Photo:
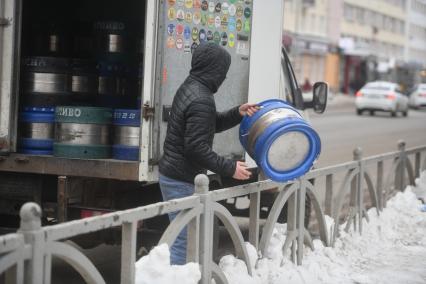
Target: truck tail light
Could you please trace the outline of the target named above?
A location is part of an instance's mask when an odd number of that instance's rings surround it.
[[[419,94],[419,97],[426,97],[426,93],[422,93],[424,94]]]
[[[360,92],[362,91],[358,91],[356,94],[356,97],[361,97],[364,95]]]
[[[386,98],[389,100],[395,100],[396,98],[396,97],[395,93],[392,93],[392,92],[388,94],[387,93]]]
[[[86,209],[82,209],[80,213],[80,216],[83,220],[83,218],[87,218],[95,216],[99,216],[110,212],[105,211],[91,210]]]

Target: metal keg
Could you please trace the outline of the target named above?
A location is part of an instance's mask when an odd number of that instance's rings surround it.
[[[88,159],[100,159],[109,158],[111,149],[110,142],[110,126],[112,118],[112,109],[107,108],[91,107],[58,106],[55,112],[55,138],[53,150],[54,155],[60,157]]]
[[[128,67],[123,63],[116,63],[105,61],[98,61],[98,68],[99,75],[98,80],[98,94],[96,97],[96,105],[104,107],[127,108],[134,108],[136,104],[137,90],[137,78],[133,78],[129,77],[130,72],[128,71],[130,67]]]
[[[82,59],[73,59],[71,62],[71,84],[72,100],[73,104],[80,104],[93,105],[95,97],[97,93],[98,83],[98,79],[97,75],[96,64],[94,61]]]
[[[54,133],[54,108],[24,107],[19,116],[19,123],[20,137],[18,143],[18,151],[22,153],[40,155],[51,155],[52,153]]]
[[[70,64],[69,60],[65,58],[43,57],[28,57],[23,59],[23,100],[25,105],[29,105],[39,107],[54,106],[58,104],[69,103],[71,91],[71,79],[69,71]]]
[[[27,41],[23,48],[26,49],[25,55],[26,54],[42,56],[66,56],[69,54],[71,43],[69,36],[69,28],[68,23],[64,22],[61,23],[57,21],[48,23],[47,22],[43,23],[35,21],[31,23],[31,26],[29,26],[28,38],[26,37],[22,40]]]
[[[112,156],[114,159],[127,160],[137,161],[139,159],[140,139],[140,124],[141,120],[140,118],[141,114],[140,110],[136,109],[115,109],[113,119],[114,131],[112,151]]]
[[[299,112],[292,106],[281,100],[272,99],[259,103],[261,109],[251,117],[245,116],[240,126],[239,134],[241,143],[248,153],[256,162],[258,166],[262,169],[266,176],[275,181],[282,182],[296,178],[306,173],[312,166],[319,155],[321,147],[321,142],[319,136],[313,128],[307,123]]]
[[[124,65],[119,63],[114,63],[106,61],[99,61],[97,66],[99,75],[98,82],[98,94],[102,96],[103,95],[114,95],[118,96],[122,94],[124,71]]]
[[[96,44],[97,50],[99,54],[114,55],[125,53],[127,51],[126,49],[127,33],[125,24],[121,22],[113,21],[108,21],[104,22],[96,22],[94,25],[94,29],[96,40]]]

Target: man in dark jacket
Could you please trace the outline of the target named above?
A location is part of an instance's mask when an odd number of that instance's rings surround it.
[[[201,173],[205,173],[209,170],[223,176],[243,180],[248,179],[251,173],[247,169],[245,163],[224,158],[213,151],[212,147],[214,134],[232,128],[240,123],[244,115],[251,115],[257,111],[257,106],[253,104],[245,104],[233,108],[226,112],[220,113],[216,112],[215,100],[213,96],[226,78],[231,62],[231,57],[225,49],[213,43],[203,43],[193,52],[190,74],[179,88],[174,98],[168,124],[166,137],[163,148],[164,152],[159,164],[160,177],[159,181],[164,200],[167,200],[189,196],[194,193],[194,177]],[[183,230],[171,248],[171,264],[186,264],[186,230]],[[170,221],[174,219],[178,212],[169,214]]]

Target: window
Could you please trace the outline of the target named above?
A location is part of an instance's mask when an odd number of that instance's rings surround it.
[[[357,8],[357,19],[360,24],[363,25],[365,24],[365,10],[361,8]]]
[[[346,4],[344,4],[344,16],[347,21],[353,21],[354,19],[354,7],[350,5]]]
[[[381,14],[377,13],[376,12],[375,19],[375,26],[380,29],[383,27],[383,18]]]

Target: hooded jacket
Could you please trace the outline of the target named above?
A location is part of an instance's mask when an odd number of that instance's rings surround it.
[[[234,174],[236,167],[236,162],[218,155],[213,151],[212,146],[215,133],[223,131],[233,127],[240,123],[242,118],[237,107],[223,113],[217,113],[213,96],[226,78],[231,61],[229,53],[223,48],[213,43],[203,43],[195,50],[192,57],[190,74],[177,91],[173,101],[168,123],[167,132],[163,149],[163,155],[159,164],[159,172],[167,177],[193,184],[195,176],[208,170],[224,176],[230,177]]]

